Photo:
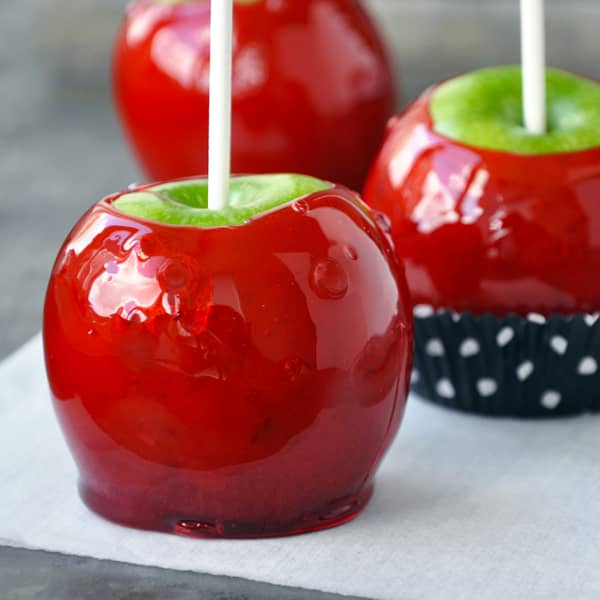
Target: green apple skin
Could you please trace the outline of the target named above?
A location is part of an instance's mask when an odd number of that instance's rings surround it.
[[[264,213],[312,194],[334,188],[332,184],[309,176],[290,174],[276,174],[231,177],[229,198],[225,208],[218,210],[208,209],[208,179],[188,179],[151,186],[142,190],[124,194],[114,201],[113,207],[129,215],[172,225],[205,227],[239,226]]]
[[[588,79],[558,69],[548,69],[546,74],[548,123],[546,133],[542,135],[531,134],[523,125],[522,72],[519,66],[502,66],[475,71],[450,80],[438,87],[433,93],[430,107],[434,130],[438,133],[466,145],[485,149],[522,154],[535,155],[575,152],[600,147],[600,85]]]

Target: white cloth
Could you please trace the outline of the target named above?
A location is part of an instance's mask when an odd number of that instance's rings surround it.
[[[542,422],[521,422],[472,417],[439,409],[412,397],[404,426],[378,477],[376,494],[365,513],[351,524],[324,532],[288,538],[253,541],[190,540],[169,535],[141,532],[112,525],[86,510],[76,494],[76,470],[60,434],[48,397],[39,336],[0,366],[0,544],[46,550],[154,566],[231,576],[385,600],[483,600],[568,598],[587,599],[600,598],[600,417],[590,417]]]

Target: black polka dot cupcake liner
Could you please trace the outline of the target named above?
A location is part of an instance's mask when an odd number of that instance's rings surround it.
[[[412,379],[413,389],[421,396],[448,407],[481,414],[520,417],[550,417],[600,411],[600,321],[598,314],[553,315],[546,317],[535,312],[526,317],[511,315],[501,318],[488,314],[478,316],[469,312],[459,313],[447,310],[436,310],[429,306],[420,305],[415,308],[415,368]]]

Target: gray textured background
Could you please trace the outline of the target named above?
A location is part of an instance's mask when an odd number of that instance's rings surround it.
[[[123,9],[124,0],[0,0],[0,186],[0,359],[40,328],[40,313],[46,278],[58,246],[77,217],[97,199],[139,178],[138,171],[121,140],[111,107],[108,80],[108,64],[111,42]],[[404,98],[409,100],[432,82],[475,67],[518,61],[518,0],[369,0],[375,15],[381,21],[404,83]],[[600,26],[600,2],[596,0],[572,1],[548,0],[549,55],[550,63],[600,77],[598,30]]]
[[[0,0],[0,360],[39,329],[44,289],[55,251],[78,216],[97,199],[141,177],[122,142],[111,107],[108,83],[108,62],[111,42],[125,2],[121,0]],[[407,101],[433,82],[476,67],[519,61],[518,0],[369,0],[375,14],[380,19],[397,61]],[[306,593],[272,588],[244,582],[157,571],[39,553],[0,549],[0,596],[1,600],[95,598],[151,599],[156,598],[198,598],[214,600],[297,599],[310,597]],[[600,79],[600,2],[596,0],[548,0],[549,61]],[[331,596],[309,595],[322,600]]]

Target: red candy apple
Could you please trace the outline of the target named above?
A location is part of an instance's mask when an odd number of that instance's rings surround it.
[[[403,273],[387,239],[356,195],[345,188],[298,176],[266,176],[232,179],[230,204],[221,212],[206,209],[206,181],[194,180],[134,190],[100,201],[79,221],[60,252],[49,285],[45,309],[44,339],[48,374],[57,413],[79,468],[81,495],[89,506],[109,519],[132,526],[198,535],[237,537],[297,533],[341,524],[356,515],[371,496],[373,473],[399,427],[405,404],[412,349],[411,309]]]
[[[394,88],[390,65],[375,26],[357,0],[238,0],[235,5],[232,171],[239,173],[297,172],[310,174],[360,189],[394,107]],[[114,61],[114,84],[116,101],[128,136],[143,167],[154,181],[207,173],[209,50],[210,5],[206,0],[138,0],[130,6],[116,42]]]
[[[531,312],[556,313],[594,312],[600,308],[600,283],[596,275],[600,270],[600,87],[594,83],[557,70],[548,72],[550,129],[546,135],[532,136],[522,128],[520,70],[512,67],[485,70],[462,77],[427,91],[404,114],[392,120],[382,150],[374,164],[365,191],[365,200],[372,206],[387,213],[392,221],[392,232],[399,257],[404,260],[414,303],[461,311],[527,314]]]

